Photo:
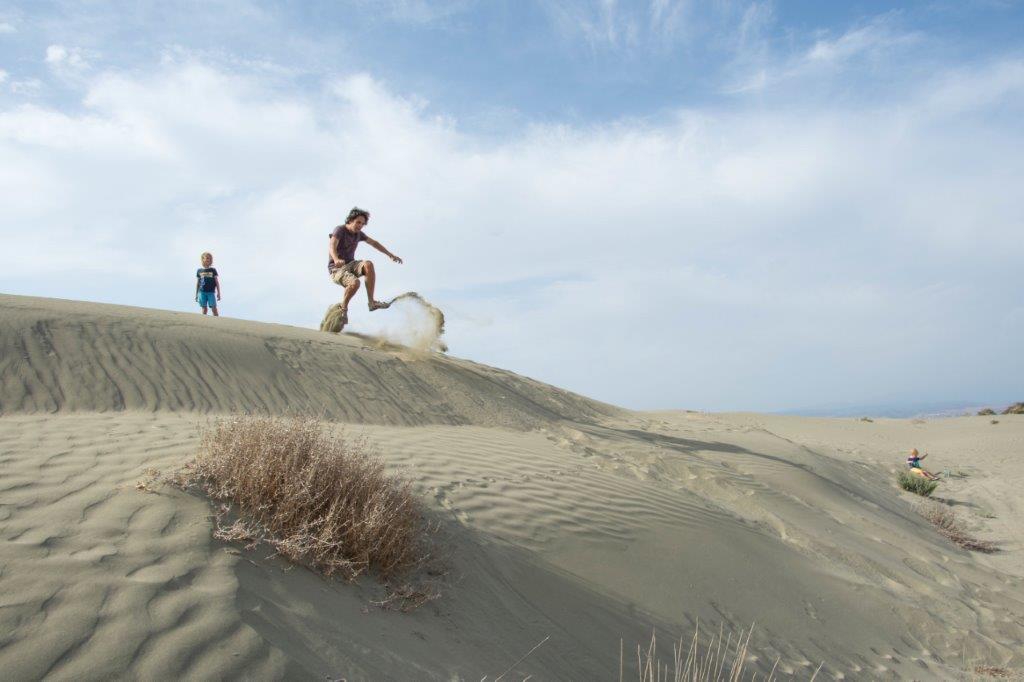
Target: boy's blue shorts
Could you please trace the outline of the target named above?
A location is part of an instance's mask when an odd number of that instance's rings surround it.
[[[200,291],[198,297],[198,302],[201,308],[216,308],[217,305],[215,292],[206,292]]]

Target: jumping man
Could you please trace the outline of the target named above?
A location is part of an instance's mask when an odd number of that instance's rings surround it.
[[[342,312],[342,324],[348,324],[347,311],[349,302],[358,290],[360,285],[359,278],[365,276],[368,307],[370,311],[389,307],[389,304],[374,299],[375,271],[373,262],[369,260],[355,260],[355,249],[362,240],[390,258],[396,263],[401,264],[403,260],[389,251],[386,247],[366,234],[362,231],[369,219],[369,212],[356,207],[351,209],[344,224],[336,227],[330,235],[328,269],[332,281],[345,288],[344,296],[341,304]]]

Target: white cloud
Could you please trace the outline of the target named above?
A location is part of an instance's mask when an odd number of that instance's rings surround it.
[[[50,64],[55,64],[63,62],[67,58],[68,54],[67,49],[60,45],[49,45],[46,51],[45,61]]]
[[[12,24],[5,21],[0,23],[0,34],[12,34],[17,31],[16,27]]]
[[[1019,235],[1024,134],[998,111],[1024,103],[1020,62],[998,62],[944,76],[872,108],[706,109],[683,111],[665,124],[620,123],[591,127],[538,126],[497,143],[479,139],[366,74],[339,79],[322,92],[299,95],[277,90],[261,76],[226,72],[194,60],[169,61],[154,72],[104,72],[88,77],[82,110],[73,114],[26,104],[0,111],[0,232],[6,247],[0,258],[0,288],[13,291],[187,308],[196,254],[210,249],[224,275],[226,313],[313,326],[338,292],[325,275],[326,232],[356,203],[374,212],[367,231],[408,261],[399,268],[378,257],[382,295],[417,289],[447,309],[453,352],[528,373],[615,402],[637,405],[773,407],[867,397],[879,383],[925,393],[951,381],[934,367],[955,357],[958,390],[1007,383],[1010,332],[1024,332],[1014,283],[1024,251]],[[369,330],[377,319],[354,312],[353,328]]]
[[[45,62],[52,68],[67,71],[79,71],[89,66],[80,51],[76,48],[69,49],[62,45],[55,44],[47,47],[45,57]]]
[[[12,80],[10,84],[10,91],[14,94],[24,96],[33,96],[42,90],[43,84],[39,79],[32,78],[20,80]]]
[[[0,69],[0,84],[4,83],[8,79],[9,75],[7,71],[3,69]]]

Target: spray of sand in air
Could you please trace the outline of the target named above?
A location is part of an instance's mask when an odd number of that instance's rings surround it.
[[[393,329],[387,329],[380,335],[383,340],[404,345],[416,350],[446,352],[447,346],[442,339],[444,332],[445,319],[442,311],[436,307],[416,292],[407,292],[392,299],[390,309],[401,316],[401,323]]]
[[[395,320],[376,337],[383,342],[400,345],[422,352],[433,351],[445,352],[448,348],[442,339],[445,321],[443,312],[416,292],[407,292],[390,300],[391,307],[385,312]],[[333,304],[328,310],[320,327],[321,331],[340,332],[344,326],[340,321],[340,304]]]

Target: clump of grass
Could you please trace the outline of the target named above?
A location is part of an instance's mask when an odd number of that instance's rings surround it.
[[[903,489],[925,497],[930,497],[937,487],[939,482],[926,479],[920,476],[912,474],[904,470],[899,473],[898,478],[898,484]]]
[[[866,416],[860,418],[860,421],[865,422],[873,423],[875,421],[871,418]]]
[[[638,644],[636,650],[637,679],[641,682],[738,682],[745,677],[744,669],[748,656],[748,648],[753,626],[745,632],[741,630],[735,641],[731,633],[726,640],[722,627],[707,643],[701,643],[699,622],[688,645],[683,638],[672,642],[672,660],[664,663],[658,658],[656,633],[652,633],[651,640],[645,649]],[[625,656],[620,640],[619,682],[624,681]],[[765,682],[776,680],[775,673],[779,663],[777,658],[771,670],[764,678]],[[810,678],[811,682],[816,678],[822,667],[823,662]],[[750,680],[757,679],[756,674],[751,672]]]
[[[1006,668],[997,666],[985,665],[978,665],[973,669],[976,674],[988,677],[1003,678],[1009,678],[1013,676],[1013,672]]]
[[[998,551],[997,545],[992,542],[975,538],[967,533],[953,510],[941,504],[935,503],[930,503],[921,507],[919,511],[924,517],[936,527],[940,534],[962,548],[972,551],[991,553]]]
[[[214,535],[220,539],[270,544],[284,558],[350,581],[369,570],[387,582],[423,564],[429,556],[430,528],[409,481],[386,473],[382,460],[361,441],[334,434],[316,419],[245,416],[218,420],[202,433],[200,451],[177,478],[182,485],[199,484],[211,499],[222,502]],[[229,515],[237,519],[229,525],[225,520]]]

